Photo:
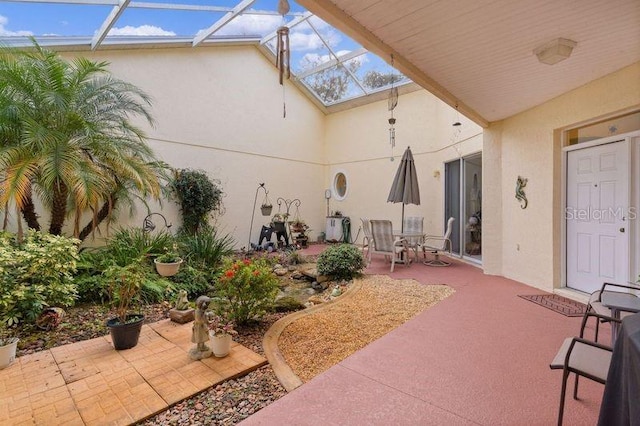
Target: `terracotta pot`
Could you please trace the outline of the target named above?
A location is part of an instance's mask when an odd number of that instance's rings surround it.
[[[215,357],[222,357],[227,356],[230,350],[231,345],[232,341],[232,336],[229,334],[222,334],[214,335],[212,331],[209,332],[211,349]]]

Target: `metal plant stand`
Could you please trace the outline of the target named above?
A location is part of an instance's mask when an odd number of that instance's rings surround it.
[[[259,184],[256,190],[253,207],[252,211],[252,215],[249,234],[249,239],[247,247],[247,252],[248,252],[252,251],[251,242],[251,234],[254,221],[255,211],[257,201],[257,197],[260,190],[261,188],[265,193],[265,198],[268,194],[268,192],[265,187],[265,183],[259,183]]]

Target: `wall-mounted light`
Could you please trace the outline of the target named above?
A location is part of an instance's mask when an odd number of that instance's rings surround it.
[[[558,38],[536,48],[533,52],[541,63],[552,65],[568,58],[571,54],[573,49],[577,44],[577,42],[563,38]]]

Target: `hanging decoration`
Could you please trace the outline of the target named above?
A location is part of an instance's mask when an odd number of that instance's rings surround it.
[[[453,146],[457,153],[459,158],[462,158],[462,151],[460,147],[460,143],[458,139],[461,133],[461,129],[462,123],[461,125],[457,101],[455,105],[456,113],[456,121],[452,124],[453,132],[450,146]]]
[[[390,161],[394,161],[393,150],[395,146],[395,126],[396,120],[393,115],[393,112],[396,107],[398,103],[398,91],[396,87],[394,87],[395,77],[392,69],[391,87],[389,95],[388,104],[388,109],[391,113],[391,117],[388,119],[389,127],[389,142],[391,146],[391,152]],[[394,67],[394,58],[392,53],[391,58],[391,66]]]
[[[523,189],[527,186],[528,179],[518,175],[516,183],[515,197],[521,204],[521,208],[526,209],[528,205],[528,200],[526,195]]]
[[[290,50],[289,29],[285,24],[285,15],[289,12],[290,8],[288,0],[279,0],[277,10],[282,15],[283,25],[277,29],[276,54],[276,65],[279,71],[279,83],[283,88],[283,118],[286,118],[286,107],[284,83],[284,78],[289,79],[290,77]]]

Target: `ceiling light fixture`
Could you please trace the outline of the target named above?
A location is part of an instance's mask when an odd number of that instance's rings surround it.
[[[577,44],[577,42],[563,38],[558,38],[537,48],[533,51],[538,58],[539,62],[550,65],[553,65],[568,58],[571,54],[573,49]]]

